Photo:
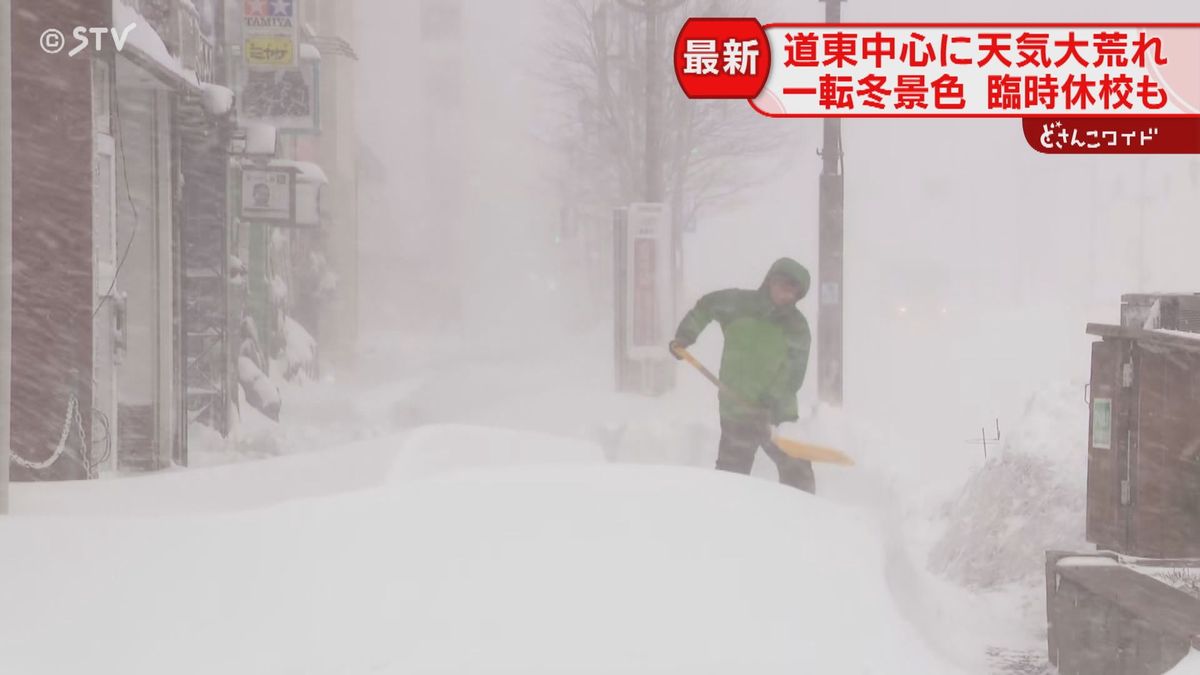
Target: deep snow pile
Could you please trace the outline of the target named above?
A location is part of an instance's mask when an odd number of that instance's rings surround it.
[[[1060,383],[1042,390],[1031,399],[1021,422],[1005,437],[1001,454],[992,458],[970,479],[948,512],[949,522],[946,532],[931,552],[931,567],[961,583],[976,588],[994,588],[1011,582],[1025,582],[1043,575],[1046,549],[1086,550],[1084,534],[1086,492],[1087,432],[1088,412],[1080,384]]]
[[[881,531],[874,516],[762,481],[707,470],[600,464],[598,448],[520,433],[443,427],[395,438],[266,462],[90,484],[80,511],[121,497],[132,488],[159,508],[195,480],[216,501],[250,504],[273,468],[283,473],[282,486],[307,486],[308,494],[269,508],[220,514],[201,507],[173,516],[15,517],[0,521],[0,589],[7,611],[0,613],[0,671],[30,675],[71,672],[208,674],[591,673],[951,673],[897,607]],[[46,486],[28,485],[13,497],[19,513],[30,495]],[[58,504],[72,498],[70,486],[55,486]]]

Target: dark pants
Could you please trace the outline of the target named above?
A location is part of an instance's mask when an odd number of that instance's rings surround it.
[[[757,450],[761,447],[765,453],[777,465],[780,483],[815,494],[815,478],[811,463],[807,460],[793,458],[787,455],[770,441],[769,426],[758,422],[721,419],[721,434],[716,469],[749,475],[751,471]]]

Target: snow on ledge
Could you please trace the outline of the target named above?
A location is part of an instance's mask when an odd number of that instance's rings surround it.
[[[1151,331],[1157,334],[1161,334],[1193,340],[1200,340],[1200,333],[1186,331],[1167,329],[1155,329]]]
[[[136,25],[129,33],[125,48],[131,47],[193,87],[199,88],[200,84],[195,71],[185,68],[177,57],[170,54],[161,37],[143,16],[120,0],[112,0],[112,13],[114,25],[119,31],[132,24]]]
[[[270,161],[267,165],[273,168],[285,168],[296,169],[298,172],[298,179],[304,182],[323,184],[328,184],[329,181],[323,169],[318,165],[311,162],[281,159],[276,159]]]
[[[1120,567],[1121,565],[1118,561],[1106,556],[1070,556],[1059,559],[1056,566],[1077,567]]]
[[[302,43],[300,47],[299,56],[302,61],[319,61],[323,58],[319,48],[310,43]]]
[[[229,114],[233,108],[234,94],[232,90],[220,85],[204,82],[201,86],[201,100],[206,111],[213,116],[223,117]]]

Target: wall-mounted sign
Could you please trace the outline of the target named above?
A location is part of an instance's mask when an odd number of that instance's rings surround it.
[[[288,67],[296,61],[295,42],[287,37],[268,35],[252,35],[245,39],[244,49],[245,61],[250,66]]]
[[[241,214],[244,219],[259,221],[284,221],[289,223],[293,220],[295,197],[295,171],[287,169],[242,168],[242,195]]]
[[[316,131],[319,127],[318,62],[302,61],[300,67],[284,69],[248,69],[243,72],[244,80],[241,93],[237,99],[240,107],[239,116],[242,120],[267,124],[281,131]]]
[[[1103,449],[1107,450],[1112,448],[1112,398],[1094,398],[1092,409],[1092,447],[1096,449]]]
[[[299,39],[297,9],[297,0],[244,0],[244,6],[242,30],[244,41],[244,61],[248,67],[289,68],[297,66],[299,62],[298,51]]]

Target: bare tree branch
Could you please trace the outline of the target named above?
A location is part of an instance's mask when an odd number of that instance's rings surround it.
[[[633,200],[639,194],[644,162],[645,104],[644,5],[632,0],[550,0],[555,37],[546,45],[545,78],[563,99],[563,113],[549,133],[557,137],[553,144],[569,160],[574,172],[558,182],[574,184],[569,190],[572,199],[604,210]],[[741,102],[688,100],[676,87],[663,87],[659,104],[664,180],[670,202],[687,219],[694,218],[699,209],[714,208],[775,172],[787,159],[786,150],[796,125],[760,117]],[[673,35],[690,15],[748,16],[766,0],[689,0],[676,3],[659,18],[666,35]],[[661,70],[660,82],[673,82],[670,53],[674,40],[664,40],[664,53],[652,60]]]

